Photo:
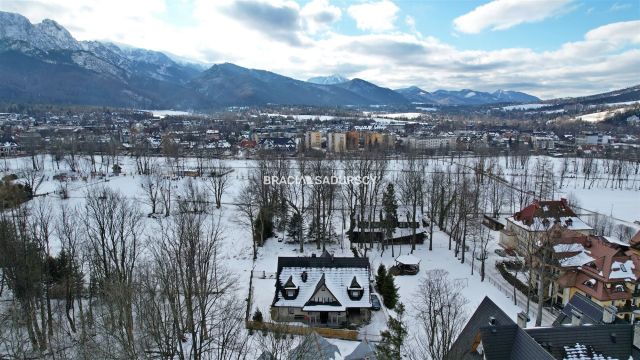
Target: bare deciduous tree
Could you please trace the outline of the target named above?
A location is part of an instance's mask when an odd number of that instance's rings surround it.
[[[227,189],[229,185],[229,174],[234,170],[228,166],[221,160],[216,160],[211,167],[209,176],[207,184],[209,188],[212,192],[216,204],[216,208],[219,209],[222,203],[222,197],[224,193]]]
[[[419,331],[415,333],[414,339],[416,343],[416,349],[409,355],[413,359],[426,359],[441,360],[448,356],[452,356],[448,352],[464,325],[466,317],[465,306],[467,301],[461,293],[463,286],[462,282],[450,279],[447,271],[439,269],[427,271],[421,282],[417,292],[415,305],[419,327]]]

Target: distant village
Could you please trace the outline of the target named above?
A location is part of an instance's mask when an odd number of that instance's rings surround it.
[[[252,158],[261,152],[274,152],[293,156],[302,153],[311,156],[319,152],[339,157],[373,149],[388,154],[416,153],[427,155],[480,154],[494,155],[509,152],[523,152],[560,157],[567,155],[607,157],[622,156],[632,159],[637,157],[640,146],[640,122],[637,115],[629,116],[625,127],[613,127],[587,123],[548,126],[543,123],[523,119],[519,121],[493,120],[460,120],[454,115],[422,113],[391,114],[364,112],[349,112],[337,115],[285,115],[277,113],[265,113],[258,109],[241,109],[209,115],[197,115],[179,112],[161,112],[122,110],[84,110],[31,113],[0,113],[0,156],[23,155],[43,150],[51,151],[130,154],[138,152],[168,156],[190,156],[197,155]]]

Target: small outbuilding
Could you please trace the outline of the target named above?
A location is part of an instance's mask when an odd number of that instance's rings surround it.
[[[421,260],[415,256],[410,254],[406,254],[408,255],[403,255],[399,256],[395,259],[396,261],[396,268],[400,271],[400,275],[416,275],[419,271],[419,265]]]

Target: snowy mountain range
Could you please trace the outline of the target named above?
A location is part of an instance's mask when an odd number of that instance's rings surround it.
[[[63,26],[48,18],[37,24],[30,23],[28,19],[17,13],[0,12],[0,102],[71,104],[81,104],[146,108],[207,109],[238,105],[247,106],[271,104],[332,106],[351,105],[385,105],[399,107],[409,107],[419,104],[448,105],[472,105],[525,103],[540,102],[537,97],[516,91],[500,90],[491,93],[467,89],[457,91],[441,90],[428,92],[414,86],[394,91],[361,79],[348,79],[341,75],[321,76],[302,81],[264,70],[250,69],[227,63],[210,66],[173,55],[109,42],[91,41],[77,41]]]
[[[540,98],[521,92],[504,90],[498,90],[492,93],[466,89],[457,91],[439,90],[432,92],[428,92],[417,87],[413,86],[408,88],[399,89],[395,90],[413,103],[428,104],[453,105],[479,105],[499,103],[526,103],[539,102]]]

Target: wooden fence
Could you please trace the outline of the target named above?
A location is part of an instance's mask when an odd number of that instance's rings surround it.
[[[326,338],[331,338],[347,340],[351,340],[353,341],[358,339],[358,331],[345,329],[340,329],[317,327],[306,327],[286,324],[282,323],[266,322],[259,322],[246,320],[245,325],[247,329],[259,331],[266,331],[298,335],[305,335],[313,331]]]

